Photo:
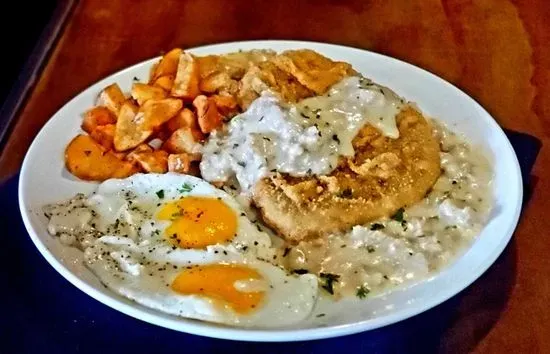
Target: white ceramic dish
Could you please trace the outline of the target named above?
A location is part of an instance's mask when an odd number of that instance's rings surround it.
[[[212,45],[189,50],[198,55],[224,53],[241,49],[266,48],[278,50],[309,48],[335,59],[349,62],[360,72],[378,82],[389,87],[408,99],[416,102],[427,115],[441,119],[453,130],[464,134],[469,141],[482,147],[492,156],[495,173],[494,190],[496,207],[490,221],[474,243],[461,257],[442,272],[423,282],[372,299],[341,301],[331,306],[326,317],[318,318],[312,315],[312,320],[290,328],[278,329],[241,329],[170,316],[144,307],[120,297],[104,288],[90,271],[82,265],[80,251],[60,246],[59,241],[48,234],[46,228],[47,221],[41,211],[42,205],[68,198],[78,192],[89,193],[95,188],[95,184],[74,179],[64,168],[63,155],[65,146],[80,130],[81,114],[93,105],[97,95],[103,87],[116,81],[124,90],[129,90],[134,78],[147,78],[150,66],[158,59],[152,59],[128,68],[98,82],[75,97],[55,114],[36,137],[25,158],[20,176],[19,189],[20,208],[25,225],[35,245],[50,264],[71,283],[95,299],[123,313],[153,324],[189,333],[226,339],[258,341],[289,341],[326,338],[361,332],[394,323],[425,311],[455,295],[474,281],[494,262],[509,241],[518,221],[522,197],[522,186],[519,165],[513,149],[502,130],[488,113],[471,98],[447,82],[419,68],[392,58],[362,50],[327,44],[292,41],[253,41]]]

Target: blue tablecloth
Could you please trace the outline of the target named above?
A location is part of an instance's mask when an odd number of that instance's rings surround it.
[[[122,314],[98,302],[76,288],[56,272],[43,258],[35,248],[25,230],[19,212],[17,197],[18,176],[14,176],[0,187],[0,199],[2,203],[0,222],[2,233],[0,247],[0,303],[3,309],[0,318],[0,353],[102,353],[216,353],[226,351],[245,353],[340,353],[428,353],[437,351],[442,333],[446,330],[460,300],[460,294],[431,310],[402,322],[376,330],[344,337],[306,342],[284,343],[256,343],[219,340],[180,333],[145,323]],[[526,199],[529,195],[529,173],[540,148],[540,142],[531,136],[512,132],[507,132],[519,158],[526,187]]]

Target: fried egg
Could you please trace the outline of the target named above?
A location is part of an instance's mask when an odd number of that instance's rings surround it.
[[[138,174],[126,179],[114,179],[103,182],[90,197],[78,196],[67,202],[49,206],[45,210],[50,220],[48,228],[51,233],[60,237],[62,242],[81,248],[87,265],[107,288],[142,305],[174,315],[241,326],[274,327],[287,325],[301,321],[309,316],[317,299],[317,278],[312,274],[292,275],[272,263],[276,260],[277,253],[269,235],[248,218],[244,210],[230,195],[195,177],[169,173],[165,174]]]

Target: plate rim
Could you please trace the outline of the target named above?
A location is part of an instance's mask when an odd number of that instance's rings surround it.
[[[458,294],[468,287],[491,267],[507,246],[517,226],[522,209],[523,189],[521,172],[517,156],[508,138],[496,120],[473,98],[449,82],[427,70],[393,57],[356,47],[313,41],[287,40],[253,40],[249,41],[235,41],[204,45],[186,49],[192,52],[198,50],[214,51],[218,48],[257,45],[261,47],[298,45],[306,48],[314,46],[329,47],[340,50],[353,51],[359,55],[367,54],[377,56],[386,61],[393,61],[420,71],[453,90],[457,94],[469,99],[483,115],[487,115],[492,130],[500,133],[507,143],[505,148],[511,150],[513,169],[518,177],[518,198],[514,215],[504,236],[491,254],[482,265],[476,268],[474,273],[465,281],[444,289],[439,296],[423,303],[423,305],[400,310],[394,313],[353,323],[322,327],[301,329],[262,329],[231,327],[203,321],[177,318],[169,319],[160,317],[155,313],[148,313],[135,306],[122,302],[115,298],[101,293],[80,279],[50,252],[46,245],[40,240],[27,213],[29,208],[25,203],[26,195],[24,188],[24,181],[30,170],[28,161],[31,153],[35,148],[39,137],[45,131],[55,115],[66,108],[83,93],[93,86],[115,75],[122,75],[154,60],[158,60],[160,56],[153,57],[111,73],[96,81],[77,93],[53,114],[35,137],[27,151],[20,172],[18,186],[18,199],[20,211],[26,230],[35,246],[52,267],[73,285],[92,298],[115,310],[145,322],[181,332],[220,339],[271,342],[313,340],[343,336],[371,330],[402,321],[427,311]]]

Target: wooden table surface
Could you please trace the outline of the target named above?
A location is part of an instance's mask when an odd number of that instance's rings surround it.
[[[254,39],[296,39],[328,42],[364,48],[396,57],[429,70],[457,85],[476,99],[505,127],[529,133],[541,139],[543,146],[533,172],[535,183],[533,195],[525,209],[514,239],[498,262],[477,282],[466,291],[448,329],[441,338],[441,352],[493,352],[550,353],[550,243],[546,233],[550,228],[550,218],[546,214],[550,209],[550,49],[550,0],[305,0],[301,1],[225,0],[168,1],[144,0],[81,0],[74,10],[33,91],[20,114],[0,160],[0,177],[5,178],[17,172],[28,147],[40,128],[69,99],[97,80],[118,70],[177,46],[184,48],[219,42]]]

